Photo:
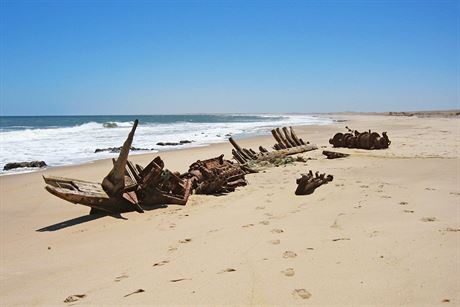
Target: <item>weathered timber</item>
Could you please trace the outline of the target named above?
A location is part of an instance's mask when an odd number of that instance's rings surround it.
[[[113,213],[131,211],[138,209],[130,202],[124,198],[119,198],[111,197],[105,192],[100,183],[97,183],[74,179],[50,176],[44,176],[45,183],[47,184],[45,188],[50,193],[62,199],[75,204],[81,204],[104,212]]]
[[[296,144],[296,146],[306,145],[304,143],[300,141],[300,140],[297,136],[293,128],[294,127],[289,127],[291,136],[294,141]]]
[[[229,140],[230,142],[233,146],[236,152],[245,160],[251,160],[252,158],[244,152],[240,146],[234,141],[232,137],[230,137]]]
[[[296,144],[291,136],[290,132],[288,131],[287,127],[283,127],[282,130],[284,134],[285,139],[291,146],[292,147],[293,147],[300,146]]]
[[[270,151],[259,145],[259,154],[253,150],[240,147],[233,138],[229,138],[230,143],[235,147],[232,151],[233,156],[236,161],[241,164],[245,164],[249,162],[256,162],[269,161],[287,156],[317,149],[317,145],[311,145],[307,144],[297,137],[292,127],[288,128],[284,126],[282,129],[278,128],[270,130],[276,141],[273,147],[275,151]]]
[[[275,129],[276,132],[278,136],[282,142],[282,143],[286,148],[290,148],[292,147],[285,138],[282,132],[281,133],[281,129],[279,127]]]
[[[268,150],[261,146],[259,146],[259,151],[262,152],[268,152]]]
[[[134,135],[136,129],[138,124],[138,120],[136,119],[132,128],[121,150],[118,158],[114,164],[112,169],[107,176],[103,179],[102,184],[103,188],[109,196],[115,196],[119,195],[122,191],[124,187],[124,176],[127,160],[133,139]]]
[[[276,150],[288,148],[283,144],[280,137],[274,128],[271,132],[273,136],[277,142],[274,147]]]
[[[116,213],[120,212],[133,211],[143,212],[143,207],[154,206],[164,204],[185,204],[192,190],[192,181],[188,179],[183,179],[179,177],[178,173],[174,173],[164,168],[164,163],[158,156],[145,167],[128,162],[128,156],[138,122],[136,119],[133,127],[120,151],[118,159],[113,159],[113,167],[102,183],[89,182],[80,180],[57,177],[44,176],[47,191],[54,195],[70,202],[91,207],[91,213],[102,212]]]
[[[300,178],[296,180],[297,185],[298,184],[297,188],[295,192],[296,195],[307,195],[312,194],[315,190],[316,188],[333,180],[333,176],[331,175],[327,175],[327,177],[324,173],[320,175],[317,171],[314,176],[313,174],[314,173],[310,170],[308,174],[303,174]]]
[[[286,157],[287,156],[301,153],[310,151],[315,150],[318,148],[316,145],[304,145],[300,146],[284,149],[269,152],[263,153],[259,153],[259,154],[256,160],[253,161],[257,162],[264,161],[269,161],[273,159]]]
[[[391,143],[388,137],[386,132],[382,132],[382,136],[375,132],[371,132],[371,130],[364,132],[360,132],[356,130],[352,130],[347,127],[346,128],[349,132],[344,134],[339,132],[332,137],[328,142],[335,147],[343,147],[365,149],[371,150],[376,149],[384,149],[388,148]]]
[[[328,151],[325,150],[321,153],[327,157],[327,159],[333,159],[347,157],[350,155],[348,154],[338,152]]]
[[[44,176],[45,183],[47,183],[46,190],[52,194],[70,202],[85,205],[94,208],[98,210],[112,213],[119,212],[133,211],[144,212],[140,206],[132,185],[128,186],[125,185],[125,171],[127,159],[132,142],[134,134],[138,124],[138,120],[135,120],[133,127],[126,140],[112,169],[104,179],[102,184],[73,179],[48,176]]]

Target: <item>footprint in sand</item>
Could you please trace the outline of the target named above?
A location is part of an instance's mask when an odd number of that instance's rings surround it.
[[[295,252],[291,251],[285,251],[283,254],[283,258],[294,258],[298,255]]]
[[[270,243],[274,245],[279,245],[280,244],[280,240],[278,239],[273,240],[267,241]]]
[[[263,206],[258,206],[254,209],[258,210],[262,210],[266,208]]]
[[[425,217],[421,219],[421,221],[426,222],[433,222],[437,220],[436,217]]]
[[[403,210],[403,212],[408,213],[413,213],[416,211],[412,210]]]
[[[187,238],[183,240],[179,240],[178,242],[184,244],[184,243],[188,243],[192,241],[192,239],[191,238]]]
[[[408,202],[404,201],[402,201],[398,203],[400,204],[398,205],[405,205],[403,206],[408,205]]]
[[[121,275],[115,278],[114,280],[115,282],[119,282],[124,279],[129,277],[128,275],[124,274],[122,275]]]
[[[295,275],[295,272],[293,268],[288,268],[285,270],[280,272],[283,274],[288,277],[291,277]]]
[[[274,233],[282,233],[285,231],[281,229],[272,229],[271,232]]]
[[[425,190],[432,191],[437,190],[434,188],[427,187],[426,189],[425,187]]]
[[[448,227],[448,228],[441,230],[438,231],[442,232],[460,232],[460,228],[452,228]]]
[[[244,228],[248,228],[254,226],[254,224],[248,224],[241,226]]]
[[[274,215],[271,213],[264,213],[265,216],[271,217]]]
[[[367,185],[361,185],[360,188],[369,188],[369,186]]]
[[[352,240],[349,238],[338,238],[331,240],[335,242],[336,241],[348,240]]]
[[[368,233],[368,237],[372,238],[373,237],[377,236],[379,233],[379,231],[375,231],[377,230],[374,231],[370,233]]]
[[[267,203],[272,203],[272,200],[268,200],[270,199],[264,201]]]
[[[86,297],[86,294],[78,294],[74,295],[71,295],[66,298],[63,302],[65,303],[69,303],[77,301],[82,298]]]
[[[391,196],[387,195],[382,195],[381,198],[383,198],[387,199],[391,198]]]
[[[172,252],[177,250],[179,248],[171,246],[170,248],[169,246],[168,252]]]
[[[340,229],[340,227],[338,223],[337,218],[332,225],[331,224],[330,228]]]
[[[259,224],[264,225],[269,225],[270,223],[270,222],[265,220],[260,222],[259,223]]]
[[[145,292],[145,290],[143,289],[137,289],[137,290],[123,296],[126,297],[127,297],[134,294]]]
[[[191,280],[191,278],[181,278],[177,279],[173,279],[169,281],[171,282],[175,282],[173,283],[187,280]]]
[[[170,260],[165,260],[158,262],[152,265],[155,267],[158,266],[162,266],[170,262],[168,261]]]
[[[303,289],[295,289],[292,293],[293,296],[297,298],[298,297],[299,297],[303,299],[309,299],[312,295],[307,290]]]
[[[233,272],[237,271],[236,270],[232,268],[227,268],[217,273],[218,274]]]

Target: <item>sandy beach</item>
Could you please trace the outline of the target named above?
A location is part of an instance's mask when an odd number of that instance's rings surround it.
[[[111,160],[106,160],[75,166],[52,168],[38,172],[0,177],[1,259],[0,286],[0,306],[64,306],[77,305],[111,306],[124,305],[289,306],[293,305],[332,306],[364,305],[381,306],[460,306],[460,126],[458,118],[339,114],[330,117],[347,121],[321,126],[303,126],[295,128],[299,136],[319,146],[318,150],[302,154],[309,161],[268,168],[256,174],[247,175],[248,185],[224,196],[192,195],[186,206],[173,205],[143,213],[129,212],[119,216],[88,216],[89,208],[63,201],[45,191],[41,175],[46,174],[100,182],[111,167]],[[351,156],[343,159],[327,160],[321,153],[323,148],[331,148],[327,141],[337,132],[345,132],[345,125],[358,130],[387,131],[392,144],[385,150],[336,149]],[[204,147],[160,153],[167,169],[184,172],[193,161],[223,154],[229,160],[231,156],[231,144],[223,143]],[[333,175],[335,179],[307,196],[294,196],[297,177],[311,169]],[[271,135],[243,139],[238,142],[245,147],[270,147],[275,143]],[[154,158],[155,154],[130,156],[134,162],[144,165]],[[73,302],[63,302],[74,294]]]

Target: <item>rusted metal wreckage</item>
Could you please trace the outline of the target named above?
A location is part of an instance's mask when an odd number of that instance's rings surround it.
[[[128,160],[128,155],[138,123],[136,119],[129,135],[121,149],[118,159],[113,159],[113,167],[107,176],[103,179],[102,183],[90,182],[81,180],[50,176],[44,176],[47,191],[60,198],[76,204],[80,204],[91,207],[90,213],[98,213],[102,212],[115,213],[131,211],[143,212],[145,208],[165,204],[172,204],[185,205],[193,190],[198,194],[219,194],[234,191],[236,187],[246,185],[245,174],[252,172],[249,168],[241,166],[223,158],[223,155],[210,159],[193,163],[187,173],[181,175],[177,172],[172,172],[164,168],[164,163],[160,157],[153,159],[145,168]]]
[[[382,132],[382,136],[375,132],[371,132],[371,130],[364,132],[359,132],[356,130],[352,130],[347,127],[348,133],[338,133],[334,135],[335,136],[328,141],[335,147],[343,147],[365,149],[370,149],[368,150],[377,149],[384,149],[388,148],[391,143],[388,137],[386,132]]]
[[[190,195],[192,183],[190,179],[181,179],[178,173],[174,173],[164,168],[164,164],[160,157],[157,157],[144,168],[127,160],[129,152],[138,123],[137,119],[120,152],[118,159],[113,159],[113,167],[107,176],[103,179],[102,183],[98,183],[60,177],[44,176],[47,191],[56,196],[73,203],[92,207],[90,213],[97,213],[104,212],[113,213],[133,211],[143,212],[145,207],[165,203],[179,204],[184,205]]]
[[[232,153],[235,160],[244,165],[250,162],[254,162],[269,161],[273,159],[314,150],[318,148],[316,145],[312,145],[308,142],[304,142],[301,138],[298,138],[293,128],[291,127],[283,127],[282,129],[278,128],[271,130],[271,132],[276,141],[275,145],[273,147],[274,151],[270,151],[259,145],[259,153],[253,150],[240,147],[232,137],[228,139],[233,146]]]
[[[347,154],[338,152],[329,151],[325,150],[321,153],[326,156],[327,159],[333,159],[342,158],[350,156],[351,155]]]
[[[319,172],[316,172],[314,176],[313,174],[314,173],[310,170],[308,174],[303,174],[300,178],[295,181],[298,185],[298,186],[295,192],[296,195],[308,195],[313,193],[316,188],[333,180],[333,176],[331,175],[319,174]]]
[[[190,165],[188,172],[182,175],[182,178],[192,179],[194,192],[197,194],[218,194],[232,192],[239,186],[243,186],[247,185],[245,178],[245,174],[255,172],[247,167],[236,164],[229,160],[223,159],[224,155],[223,154],[217,157],[201,161],[199,160]]]
[[[80,204],[91,207],[90,214],[97,213],[117,213],[131,211],[143,212],[147,208],[165,204],[172,204],[185,205],[191,194],[220,194],[234,191],[237,187],[247,185],[245,174],[256,172],[248,166],[248,162],[256,162],[266,161],[317,149],[317,145],[312,145],[297,137],[292,127],[275,128],[271,132],[276,141],[272,152],[260,146],[258,153],[251,149],[241,148],[232,138],[228,139],[233,146],[232,153],[237,163],[224,159],[224,155],[205,160],[199,160],[190,165],[189,169],[186,173],[172,172],[164,168],[164,163],[159,156],[153,159],[145,168],[128,160],[129,152],[139,120],[135,120],[134,124],[126,140],[121,148],[118,158],[113,160],[113,167],[101,183],[91,182],[75,179],[50,176],[43,176],[46,183],[45,189],[52,194],[71,203]],[[317,187],[332,180],[332,176],[323,174],[314,176],[311,171],[297,180],[298,186],[296,195],[310,194]]]

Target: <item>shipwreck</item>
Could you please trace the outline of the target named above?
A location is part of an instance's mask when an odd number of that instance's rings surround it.
[[[120,151],[118,158],[113,160],[113,167],[101,183],[91,182],[76,179],[48,176],[44,176],[47,191],[56,196],[72,203],[79,204],[91,207],[90,213],[117,213],[131,211],[143,212],[146,207],[167,203],[185,205],[192,189],[192,180],[185,178],[180,178],[178,173],[172,172],[164,168],[164,164],[160,157],[153,159],[145,168],[141,166],[128,161],[128,155],[139,120],[135,120],[134,124],[127,138]]]
[[[230,136],[229,141],[234,148],[232,152],[234,159],[244,166],[249,162],[255,163],[263,161],[269,161],[274,159],[305,152],[317,149],[318,147],[302,140],[303,139],[297,137],[296,133],[292,127],[283,127],[282,129],[278,128],[271,130],[271,132],[276,141],[273,147],[274,151],[270,151],[259,145],[259,152],[257,152],[252,149],[247,149],[242,147]]]
[[[143,167],[128,160],[128,155],[139,120],[135,120],[134,124],[126,140],[120,150],[118,158],[113,160],[113,167],[101,183],[91,182],[75,179],[50,176],[43,176],[47,191],[60,198],[75,204],[79,204],[91,207],[90,214],[101,213],[118,213],[131,211],[144,212],[144,209],[160,205],[169,204],[185,205],[190,195],[194,192],[198,194],[220,194],[234,191],[236,187],[247,185],[245,175],[254,171],[246,167],[225,159],[221,156],[206,160],[194,162],[186,173],[172,172],[164,168],[164,163],[158,155],[147,166]]]
[[[336,133],[328,142],[335,147],[340,147],[353,148],[373,150],[374,149],[384,149],[388,148],[391,143],[388,137],[386,132],[382,132],[382,136],[376,132],[371,132],[371,130],[364,132],[360,132],[356,130],[352,130],[347,127],[345,128],[349,131],[346,133]]]

